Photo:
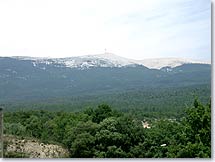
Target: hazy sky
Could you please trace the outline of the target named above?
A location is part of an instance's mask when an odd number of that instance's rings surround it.
[[[22,56],[65,57],[90,54],[95,54],[104,53],[105,48],[110,52],[124,57],[136,59],[168,57],[183,57],[197,59],[210,60],[211,54],[211,21],[210,0],[0,0],[0,56]]]

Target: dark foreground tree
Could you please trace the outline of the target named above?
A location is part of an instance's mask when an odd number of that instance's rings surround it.
[[[176,146],[174,147],[169,147],[168,152],[169,150],[168,155],[171,157],[175,157],[192,158],[196,157],[203,158],[210,158],[211,156],[211,103],[210,103],[206,105],[202,105],[196,98],[193,105],[193,106],[187,109],[186,112],[186,116],[181,124],[183,125],[182,133],[183,131],[183,133],[177,141]],[[179,139],[184,139],[182,143],[182,140]]]

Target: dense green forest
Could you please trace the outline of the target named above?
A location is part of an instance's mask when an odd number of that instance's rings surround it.
[[[152,113],[153,115],[148,115],[151,113],[136,113],[121,111],[106,104],[102,104],[97,107],[90,107],[78,112],[31,110],[28,111],[22,110],[11,112],[5,112],[4,117],[4,134],[14,135],[23,138],[30,137],[38,139],[45,143],[55,143],[60,144],[69,150],[70,157],[75,158],[92,158],[96,157],[101,158],[169,158],[191,158],[198,157],[211,158],[211,105],[209,101],[207,104],[201,104],[197,98],[193,103],[184,108],[183,116],[169,117],[162,115],[162,112]],[[147,123],[149,124],[148,128],[143,128],[143,123]]]
[[[1,106],[5,107],[4,111],[30,110],[38,110],[61,111],[65,111],[69,112],[73,111],[80,111],[85,109],[89,107],[95,107],[102,103],[107,104],[113,108],[120,111],[126,112],[130,112],[138,114],[146,113],[151,114],[159,112],[166,116],[171,116],[175,115],[183,114],[185,108],[191,104],[195,96],[198,96],[200,101],[205,104],[207,103],[210,96],[210,91],[211,87],[207,83],[202,85],[198,85],[178,87],[160,88],[141,88],[133,90],[127,90],[113,93],[113,92],[103,94],[87,95],[76,96],[72,97],[54,98],[48,100],[46,99],[34,102],[31,100],[23,100],[23,102],[7,103]]]

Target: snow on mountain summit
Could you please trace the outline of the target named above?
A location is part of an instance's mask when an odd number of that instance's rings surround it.
[[[21,57],[19,56],[14,58],[22,60],[32,60],[33,62],[32,61],[33,66],[37,66],[37,64],[54,64],[57,66],[65,66],[71,68],[87,69],[93,67],[120,67],[129,66],[142,65],[150,69],[160,69],[163,67],[169,67],[173,68],[184,64],[193,63],[208,64],[210,63],[199,61],[195,61],[187,59],[181,58],[163,58],[151,59],[137,60],[129,59],[116,55],[112,53],[103,53],[105,54],[88,55],[72,57],[58,58],[27,57]]]
[[[117,65],[126,66],[126,65],[137,64],[135,61],[136,60],[129,59],[116,55],[112,53],[107,53],[103,54],[93,55],[93,57],[101,59],[108,60]]]
[[[151,69],[160,69],[164,67],[169,67],[173,68],[184,64],[208,64],[210,63],[201,61],[193,60],[182,58],[159,58],[155,59],[147,59],[139,61],[139,63],[140,63],[145,66]]]
[[[72,57],[58,58],[44,58],[37,57],[14,57],[14,58],[22,60],[31,60],[33,61],[33,65],[36,66],[38,64],[51,64],[62,65],[67,67],[74,68],[85,69],[93,67],[122,67],[137,64],[136,62],[130,59],[125,58],[111,53],[103,53],[105,54],[88,55]]]
[[[74,67],[79,68],[84,69],[82,68],[99,67],[121,67],[130,65],[135,64],[136,64],[135,62],[130,60],[116,55],[111,53],[106,53],[104,54],[90,55],[86,55],[82,56],[65,58],[56,59],[57,62],[63,64],[65,64],[67,67],[76,68]]]

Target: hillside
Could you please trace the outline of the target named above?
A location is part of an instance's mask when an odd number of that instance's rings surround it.
[[[89,95],[101,95],[113,93],[124,92],[132,90],[142,90],[158,88],[180,87],[204,85],[210,85],[211,75],[211,65],[199,63],[188,63],[180,65],[181,66],[171,67],[165,66],[160,69],[151,69],[139,64],[136,64],[130,60],[116,56],[110,55],[110,58],[105,55],[100,55],[98,56],[90,56],[71,58],[58,59],[26,58],[25,57],[7,58],[1,57],[0,60],[0,104],[28,101],[38,101],[55,98],[59,98]],[[71,62],[79,63],[71,65]],[[67,66],[69,64],[72,66]]]

